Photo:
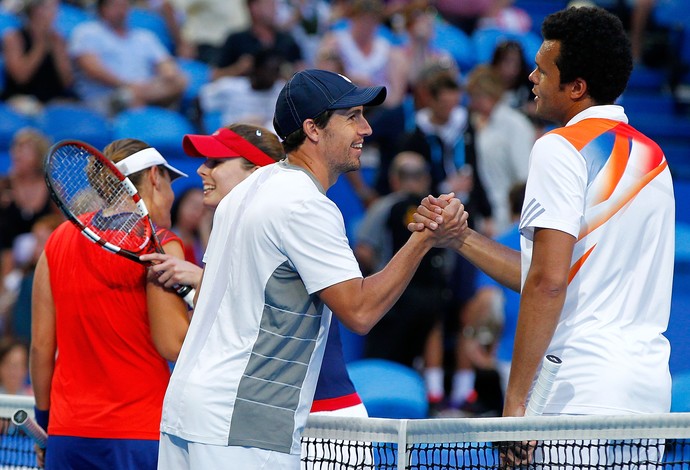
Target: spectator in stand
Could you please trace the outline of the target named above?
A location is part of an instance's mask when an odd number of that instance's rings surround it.
[[[395,107],[383,109],[381,112],[373,114],[369,119],[373,128],[378,129],[368,138],[367,143],[379,151],[379,164],[374,188],[377,193],[383,195],[389,194],[391,190],[389,183],[389,168],[393,159],[401,150],[407,136],[413,133],[416,127],[416,112],[429,106],[430,98],[427,82],[441,71],[446,71],[459,77],[459,72],[454,62],[447,60],[433,60],[420,70],[414,82],[409,84],[410,89],[402,103]]]
[[[130,8],[128,0],[97,0],[98,19],[80,24],[74,29],[70,42],[70,53],[78,67],[76,90],[80,98],[89,106],[106,115],[113,114],[127,108],[148,105],[177,106],[187,83],[187,79],[177,66],[174,58],[152,32],[142,28],[128,28],[127,19]]]
[[[282,29],[290,32],[300,47],[303,53],[305,65],[309,67],[315,66],[319,45],[323,36],[331,26],[332,4],[326,0],[297,0],[299,1],[283,2],[283,6],[287,11],[289,16],[282,26]]]
[[[528,13],[523,9],[514,6],[515,0],[494,0],[491,6],[482,16],[478,22],[477,29],[496,29],[507,32],[521,34],[529,32],[532,25],[531,19]]]
[[[272,49],[278,52],[287,64],[282,71],[287,79],[293,72],[303,68],[303,57],[301,49],[293,37],[288,33],[281,31],[277,25],[276,0],[246,0],[250,18],[250,26],[246,30],[230,34],[219,51],[213,74],[213,80],[225,76],[234,76],[247,75],[251,72],[253,65],[253,54],[262,49]]]
[[[30,232],[35,221],[47,214],[60,212],[52,202],[45,182],[42,161],[50,146],[50,140],[41,132],[32,128],[23,128],[15,134],[10,149],[11,166],[6,177],[0,179],[0,245],[0,278],[4,278],[15,267],[12,258],[12,247],[16,237],[21,234]]]
[[[481,362],[486,366],[493,362],[499,374],[502,391],[504,394],[508,381],[514,341],[517,325],[520,300],[520,293],[512,290],[498,283],[483,272],[480,272],[477,281],[477,293],[470,302],[471,306],[467,310],[467,315],[463,322],[466,328],[470,328],[471,334],[465,334],[464,350],[459,352],[458,362],[465,361],[460,357],[465,356],[471,365],[475,366]],[[519,222],[525,194],[525,182],[519,182],[512,187],[509,193],[509,201],[511,212],[512,227],[496,239],[499,243],[515,250],[520,250],[520,241]],[[484,352],[480,345],[480,331],[481,325],[489,324],[492,317],[501,319],[500,335],[492,358],[476,359]]]
[[[495,233],[500,234],[509,229],[512,224],[508,195],[511,187],[518,182],[526,180],[531,149],[536,139],[536,130],[526,116],[503,102],[504,88],[500,76],[490,65],[482,64],[475,67],[467,77],[466,86],[469,97],[471,118],[475,132],[475,146],[477,154],[477,168],[491,206]]]
[[[61,214],[48,214],[38,219],[34,224],[30,233],[20,235],[15,241],[13,249],[14,257],[17,266],[10,276],[15,277],[16,290],[12,291],[8,290],[1,296],[11,295],[10,303],[7,316],[5,333],[28,344],[31,338],[31,301],[33,278],[36,265],[48,238],[55,229],[65,220]]]
[[[431,192],[435,194],[454,192],[467,208],[473,208],[475,218],[470,218],[470,226],[479,222],[490,224],[491,208],[481,181],[477,173],[477,166],[474,130],[470,121],[468,109],[461,104],[462,90],[457,70],[439,67],[433,70],[422,84],[428,95],[426,106],[415,113],[415,129],[404,137],[401,149],[413,151],[422,154],[430,166],[432,181]]]
[[[424,83],[428,94],[428,105],[415,113],[415,130],[405,138],[401,149],[415,151],[423,155],[430,165],[432,180],[432,194],[453,192],[469,210],[469,226],[488,234],[493,234],[492,210],[478,171],[475,143],[475,132],[470,121],[468,109],[461,104],[462,90],[457,72],[451,69],[439,68],[432,72]],[[444,332],[448,337],[456,337],[457,318],[462,318],[462,311],[469,299],[474,295],[477,268],[459,255],[454,255],[454,266],[449,278],[449,284],[453,293],[451,305],[446,318]],[[462,407],[469,398],[474,386],[472,377],[458,369],[454,375],[450,400],[452,407]]]
[[[407,86],[405,59],[402,49],[380,33],[379,29],[382,25],[384,6],[381,0],[354,0],[349,9],[349,22],[343,27],[333,30],[325,35],[320,45],[320,49],[333,50],[337,51],[342,59],[345,73],[352,81],[360,86],[382,85],[387,87],[388,93],[384,106],[391,107],[399,105],[404,98]]]
[[[653,16],[653,10],[658,0],[581,0],[577,2],[573,0],[568,4],[574,6],[580,5],[583,6],[590,6],[597,5],[608,10],[620,18],[629,34],[634,63],[638,63],[645,59],[655,60],[650,57],[645,57],[645,42],[649,28],[654,25]]]
[[[247,76],[221,77],[202,87],[199,96],[199,103],[202,114],[221,112],[221,124],[227,124],[238,122],[253,124],[272,129],[273,109],[279,93],[285,82],[281,78],[281,67],[285,62],[280,52],[274,49],[259,49],[252,53],[251,68]]]
[[[175,6],[172,1],[166,0],[130,0],[132,7],[138,8],[149,11],[151,13],[159,16],[163,21],[172,42],[172,46],[173,54],[177,57],[196,58],[196,48],[183,37],[181,29],[185,20],[184,13]]]
[[[402,6],[402,15],[405,25],[405,37],[406,41],[403,46],[404,63],[407,68],[407,90],[411,90],[411,84],[417,81],[419,73],[431,62],[446,61],[453,61],[451,54],[445,50],[436,48],[432,44],[436,31],[435,27],[437,11],[431,7],[428,0],[414,0]]]
[[[447,0],[436,0],[436,6],[443,17],[449,22],[463,30],[466,34],[471,35],[476,28],[479,19],[489,12],[496,0],[475,0],[469,1]]]
[[[181,36],[184,43],[192,47],[194,51],[194,57],[198,60],[210,64],[216,63],[218,51],[228,35],[246,29],[249,24],[249,16],[246,6],[246,0],[171,0],[171,2],[183,16],[181,27]]]
[[[514,108],[519,109],[529,116],[533,113],[534,103],[534,95],[532,92],[532,84],[529,80],[530,69],[525,58],[523,49],[519,42],[512,40],[507,40],[498,44],[492,56],[490,64],[497,72],[501,78],[505,90],[503,100],[509,105]]]
[[[24,21],[20,29],[8,31],[2,38],[2,54],[4,58],[4,86],[0,99],[7,101],[21,111],[28,114],[36,114],[41,111],[42,104],[59,99],[75,99],[72,91],[73,79],[73,69],[68,55],[65,40],[53,27],[57,13],[58,0],[28,0],[23,9]]]
[[[368,357],[389,359],[411,367],[417,367],[420,357],[430,405],[436,405],[444,398],[442,323],[450,296],[447,284],[449,261],[446,250],[434,247],[424,257],[406,290],[386,315],[366,335],[364,355]],[[391,188],[395,191],[380,199],[369,208],[359,228],[354,250],[364,275],[379,272],[410,236],[406,225],[411,221],[410,216],[418,205],[420,198],[429,193],[431,181],[429,166],[422,155],[414,152],[401,152],[393,159],[389,175]]]
[[[203,201],[204,196],[203,189],[199,187],[192,186],[187,188],[176,198],[171,210],[172,230],[179,236],[183,243],[184,253],[184,259],[201,267],[201,261],[206,245],[210,231],[212,220],[212,212],[208,211],[204,206]]]
[[[19,395],[32,395],[32,390],[29,381],[28,369],[29,351],[27,344],[14,338],[5,338],[0,341],[0,394]]]

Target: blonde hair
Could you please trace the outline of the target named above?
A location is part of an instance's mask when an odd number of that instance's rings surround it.
[[[43,158],[48,152],[52,143],[50,138],[38,129],[31,127],[24,127],[15,132],[12,139],[11,146],[12,147],[21,143],[27,142],[32,144],[36,151],[37,159],[36,164],[38,169],[42,170],[42,164]]]
[[[467,92],[470,94],[485,94],[499,101],[505,92],[505,88],[500,75],[494,68],[486,64],[479,64],[468,74],[466,85]]]

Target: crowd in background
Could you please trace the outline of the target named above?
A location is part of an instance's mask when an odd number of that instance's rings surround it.
[[[206,133],[233,122],[246,122],[271,128],[275,100],[285,81],[298,69],[319,68],[344,74],[360,86],[385,85],[389,91],[384,106],[367,112],[374,134],[365,142],[365,166],[376,171],[348,173],[348,181],[367,211],[352,244],[364,275],[377,271],[406,242],[410,217],[422,196],[454,191],[471,215],[470,226],[491,237],[513,237],[532,143],[552,125],[533,117],[533,97],[528,76],[532,68],[536,28],[527,12],[509,0],[456,1],[384,0],[92,0],[4,0],[4,15],[17,21],[2,32],[2,100],[17,112],[35,117],[53,103],[70,102],[112,119],[125,110],[157,105],[179,112]],[[468,261],[444,249],[430,251],[403,297],[365,340],[364,355],[393,360],[416,368],[424,377],[432,410],[441,414],[500,415],[507,366],[515,300],[481,277]],[[62,220],[45,187],[41,162],[53,138],[29,127],[16,133],[9,148],[10,167],[0,180],[0,332],[5,339],[0,347],[0,390],[6,393],[32,393],[26,379],[26,350],[30,335],[32,273],[48,235]],[[185,244],[185,259],[200,264],[212,219],[203,206],[201,188],[179,194],[173,210],[173,228]],[[608,8],[627,11],[639,61],[643,19],[652,1],[606,3]],[[469,39],[479,31],[508,31],[513,39],[493,44],[488,57],[477,57]],[[202,64],[209,76],[190,101],[186,95],[191,78],[182,68],[184,60]],[[129,21],[136,15],[166,27],[157,30]],[[67,9],[79,20],[69,26],[55,20]]]

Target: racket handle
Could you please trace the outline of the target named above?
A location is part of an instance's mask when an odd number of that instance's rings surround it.
[[[48,435],[25,410],[20,409],[16,411],[12,417],[12,423],[19,428],[26,434],[33,439],[36,444],[42,449],[46,448]]]
[[[543,359],[541,370],[534,386],[526,409],[525,416],[538,416],[542,414],[553,385],[555,377],[562,363],[559,357],[552,355],[548,355]]]
[[[183,298],[189,307],[194,308],[194,299],[196,291],[193,287],[189,286],[180,285],[176,285],[174,288],[177,294],[182,298]]]

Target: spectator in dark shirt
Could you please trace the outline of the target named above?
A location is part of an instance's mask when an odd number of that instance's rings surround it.
[[[286,73],[285,79],[290,77],[293,72],[302,68],[302,52],[299,46],[290,34],[279,30],[276,24],[276,0],[247,0],[247,6],[250,16],[250,26],[248,30],[230,34],[219,51],[215,68],[213,72],[213,79],[225,76],[247,75],[253,67],[252,55],[262,49],[272,49],[281,54],[286,63],[292,66]]]
[[[5,62],[4,70],[5,84],[0,99],[11,100],[21,111],[32,112],[26,105],[34,103],[34,112],[40,111],[40,103],[46,103],[52,100],[62,98],[74,98],[71,88],[73,81],[73,70],[68,54],[64,38],[54,29],[53,24],[57,14],[58,0],[28,0],[24,8],[25,20],[20,29],[7,31],[2,40],[2,50]]]

